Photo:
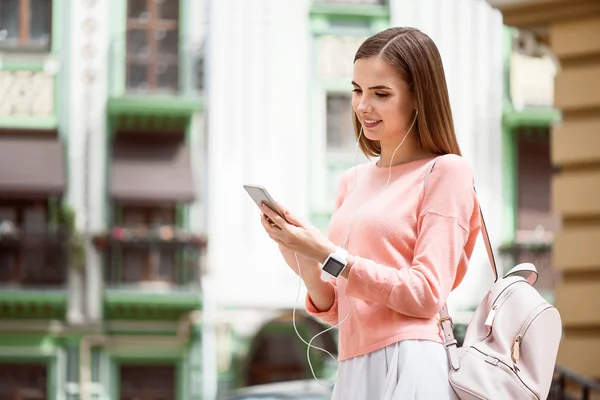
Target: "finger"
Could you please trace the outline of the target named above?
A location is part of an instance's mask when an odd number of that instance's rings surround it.
[[[261,214],[261,223],[266,232],[269,233],[272,227],[273,228],[275,226],[273,222],[274,221],[271,221],[269,217],[264,214]]]
[[[280,204],[281,203],[276,202],[277,205],[281,210],[284,214],[285,220],[293,225],[301,227],[304,226],[303,221],[299,218],[294,215],[286,208]]]
[[[286,221],[274,211],[269,207],[265,204],[263,204],[265,203],[261,204],[261,209],[265,215],[266,214],[279,228],[283,229],[286,227],[287,221]]]
[[[273,239],[281,230],[267,215],[263,214],[262,213],[261,223],[263,226],[268,235]]]
[[[267,219],[265,215],[266,214],[261,214],[261,216],[260,220],[261,224],[265,230],[266,231],[268,232],[269,224]]]
[[[277,206],[284,214],[284,215],[290,212],[289,211],[289,210],[280,203],[279,202],[275,202]]]

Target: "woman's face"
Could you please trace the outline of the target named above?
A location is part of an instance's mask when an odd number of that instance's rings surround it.
[[[414,117],[414,98],[406,83],[394,68],[378,57],[358,59],[354,64],[353,83],[354,88],[352,100],[353,108],[363,127],[363,133],[368,139],[381,142],[382,147],[388,142],[392,145],[397,145],[409,129]]]

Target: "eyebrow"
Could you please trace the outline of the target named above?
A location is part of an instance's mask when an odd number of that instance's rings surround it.
[[[370,90],[374,90],[383,89],[392,90],[392,88],[382,85],[379,85],[375,86],[369,87]],[[352,85],[359,87],[360,87],[356,82],[352,81]]]

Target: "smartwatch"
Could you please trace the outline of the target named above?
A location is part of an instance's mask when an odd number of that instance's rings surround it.
[[[348,252],[344,249],[340,247],[337,247],[335,252],[330,254],[323,264],[322,269],[321,279],[327,283],[330,279],[334,279],[338,278],[345,268],[347,264],[347,259]]]

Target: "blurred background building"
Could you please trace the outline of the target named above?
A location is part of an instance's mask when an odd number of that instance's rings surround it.
[[[560,121],[552,125],[550,138],[552,173],[550,198],[553,212],[560,224],[555,225],[552,255],[553,267],[562,277],[555,287],[555,302],[562,315],[564,334],[559,353],[559,364],[588,377],[600,379],[600,320],[598,288],[600,284],[599,274],[600,266],[600,149],[600,42],[600,2],[593,0],[552,1],[548,0],[490,0],[503,14],[505,24],[521,30],[522,46],[530,55],[552,58],[559,67],[553,83],[553,104],[560,112]]]
[[[531,7],[478,0],[297,0],[289,2],[269,0],[0,0],[0,399],[209,399],[238,386],[310,378],[305,345],[295,336],[291,312],[297,303],[296,324],[306,341],[326,327],[303,313],[304,288],[298,293],[298,282],[260,226],[258,210],[241,186],[246,183],[259,184],[295,213],[326,231],[340,174],[355,163],[350,103],[353,54],[366,37],[392,26],[415,26],[431,36],[442,53],[459,142],[476,175],[477,188],[492,239],[505,265],[533,260],[542,274],[537,288],[560,308],[567,332],[559,361],[579,374],[599,378],[594,327],[597,322],[594,269],[598,266],[598,190],[595,110],[600,106],[594,87],[600,23],[590,15],[600,9],[592,0]],[[464,283],[453,293],[449,303],[459,336],[491,281],[486,252],[480,240]],[[312,353],[319,376],[334,375],[336,365],[320,353]],[[314,343],[335,353],[337,339],[333,330]]]
[[[0,0],[0,276],[0,399],[12,399],[195,399],[202,398],[201,310],[202,306],[201,276],[206,239],[204,219],[206,163],[203,119],[204,95],[202,72],[204,63],[205,11],[202,1],[109,0]]]

